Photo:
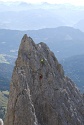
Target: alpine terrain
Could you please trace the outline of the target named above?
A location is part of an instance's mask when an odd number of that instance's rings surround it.
[[[45,43],[43,43],[35,44],[31,37],[29,37],[25,34],[21,42],[18,53],[18,57],[14,68],[11,82],[10,87],[9,102],[8,100],[7,114],[5,120],[5,125],[56,125],[84,125],[84,98],[75,85],[68,77],[65,77],[63,69],[61,65],[56,58],[53,52],[50,51],[50,50]]]

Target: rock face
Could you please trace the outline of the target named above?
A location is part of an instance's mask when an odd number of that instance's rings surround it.
[[[10,86],[10,92],[8,106],[7,114],[5,120],[5,125],[56,125],[84,125],[84,98],[80,93],[73,82],[67,77],[64,76],[64,72],[62,67],[58,62],[56,58],[53,53],[49,49],[46,44],[42,43],[36,45],[31,38],[26,35],[25,34],[23,38],[22,39],[18,54],[18,57],[16,61],[16,65],[15,65]]]
[[[3,121],[0,117],[0,125],[3,125]]]

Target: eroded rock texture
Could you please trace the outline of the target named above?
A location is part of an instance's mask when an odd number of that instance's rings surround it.
[[[10,86],[10,91],[7,114],[5,121],[5,125],[84,125],[84,102],[83,97],[78,90],[75,85],[69,78],[64,76],[64,72],[62,67],[58,62],[56,58],[53,53],[49,49],[46,44],[42,43],[36,45],[31,38],[26,35],[22,38],[22,39],[18,54],[18,58],[17,58],[12,77],[12,80]]]

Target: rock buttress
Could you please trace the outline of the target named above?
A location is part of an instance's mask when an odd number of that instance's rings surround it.
[[[10,87],[10,91],[7,114],[5,121],[5,125],[56,125],[84,125],[84,101],[82,96],[79,91],[76,87],[74,83],[67,77],[64,76],[64,72],[62,66],[58,62],[56,58],[53,53],[49,49],[46,44],[42,43],[36,45],[32,39],[26,35],[23,36],[20,47],[18,53],[18,58],[17,58],[12,77],[12,79]]]

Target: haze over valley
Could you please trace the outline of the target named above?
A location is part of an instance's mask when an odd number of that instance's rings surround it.
[[[82,6],[77,6],[69,4],[51,4],[46,2],[34,4],[35,3],[18,2],[0,2],[0,20],[0,29],[6,28],[4,29],[25,30],[33,30],[45,28],[55,28],[59,26],[69,26],[77,28],[83,31],[84,31],[83,23],[84,17],[84,7]]]

